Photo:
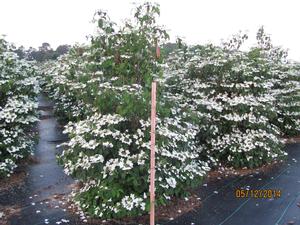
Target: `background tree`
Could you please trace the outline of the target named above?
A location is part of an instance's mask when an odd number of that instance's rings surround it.
[[[23,45],[14,50],[14,52],[18,55],[20,59],[26,59],[31,61],[34,60],[38,62],[42,62],[50,60],[55,60],[60,56],[67,53],[69,50],[71,46],[67,44],[61,45],[60,45],[55,49],[57,50],[53,50],[50,44],[46,42],[45,42],[37,49],[30,47],[26,50]]]

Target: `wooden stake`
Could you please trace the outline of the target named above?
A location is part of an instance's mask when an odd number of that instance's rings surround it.
[[[160,48],[158,44],[157,40],[157,38],[155,42],[156,54],[156,59],[158,60],[160,57],[161,53],[160,52]]]
[[[156,49],[156,58],[159,59],[160,57],[160,53],[161,55],[160,51],[160,47],[157,46]]]
[[[150,163],[150,225],[155,225],[155,137],[156,117],[156,82],[152,82],[151,104],[151,144]]]

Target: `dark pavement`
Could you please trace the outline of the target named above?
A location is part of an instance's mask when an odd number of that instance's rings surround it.
[[[287,162],[280,165],[265,173],[261,173],[236,177],[209,183],[198,190],[198,195],[203,199],[201,207],[174,220],[163,223],[165,225],[278,225],[289,224],[300,225],[300,209],[297,205],[300,200],[300,144],[289,144],[286,147],[289,154]],[[281,197],[272,199],[256,198],[235,198],[235,189],[242,188],[251,190],[264,189],[281,190]]]

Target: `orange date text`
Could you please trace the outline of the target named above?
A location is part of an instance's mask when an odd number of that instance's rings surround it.
[[[235,192],[235,197],[238,198],[258,198],[267,199],[280,198],[281,196],[281,190],[271,189],[256,189],[258,190],[252,189],[249,190],[245,189],[236,189]]]

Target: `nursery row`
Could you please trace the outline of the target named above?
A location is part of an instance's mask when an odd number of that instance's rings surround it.
[[[66,173],[82,181],[83,185],[74,195],[74,201],[89,215],[104,218],[134,216],[146,213],[149,209],[149,188],[150,90],[153,79],[158,82],[157,106],[156,187],[157,204],[165,204],[174,196],[186,196],[189,189],[200,184],[207,171],[220,165],[238,167],[256,167],[286,157],[280,137],[299,134],[300,96],[299,89],[299,64],[287,60],[285,51],[272,45],[270,38],[261,27],[257,34],[257,44],[246,52],[239,49],[248,36],[240,34],[220,46],[208,45],[187,46],[179,39],[177,49],[166,57],[159,52],[157,46],[166,43],[169,37],[166,31],[156,23],[160,7],[151,3],[146,3],[136,8],[133,19],[119,26],[112,22],[106,13],[101,11],[95,14],[94,21],[97,25],[97,34],[91,37],[89,44],[73,47],[68,54],[53,62],[43,64],[43,85],[50,98],[54,100],[56,113],[66,124],[64,132],[69,135],[69,140],[61,145],[63,152],[58,158]]]
[[[35,76],[36,74],[34,66],[23,60],[19,60],[17,56],[13,51],[13,46],[7,43],[4,39],[0,39],[0,177],[9,176],[17,166],[18,162],[33,153],[34,137],[34,132],[32,132],[32,124],[37,121],[36,113],[37,109],[37,103],[36,99],[39,91],[39,86],[38,81]]]

